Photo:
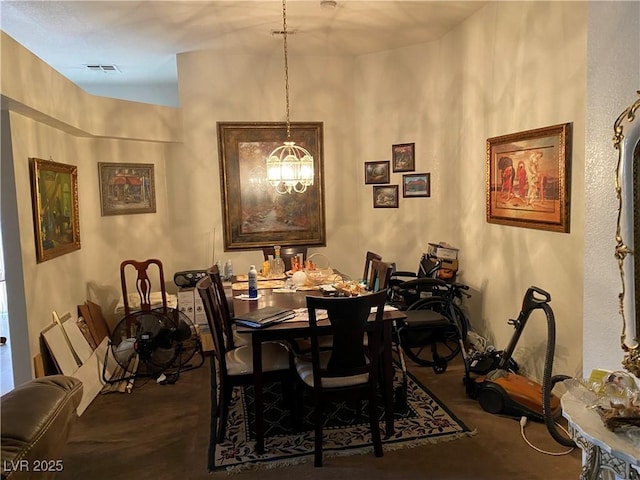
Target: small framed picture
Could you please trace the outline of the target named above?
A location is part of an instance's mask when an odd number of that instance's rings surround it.
[[[430,173],[416,173],[414,174],[404,174],[402,183],[403,187],[403,197],[430,197]]]
[[[399,190],[398,185],[388,185],[384,186],[373,186],[373,204],[374,208],[398,208],[398,192]]]
[[[415,170],[415,143],[407,143],[403,144],[397,144],[392,146],[392,152],[393,172],[411,172]]]
[[[156,213],[155,192],[154,164],[124,163],[111,163],[99,162],[98,164],[101,211],[102,216],[129,214]]]
[[[371,162],[365,162],[365,184],[385,184],[390,182],[390,161],[375,161]]]

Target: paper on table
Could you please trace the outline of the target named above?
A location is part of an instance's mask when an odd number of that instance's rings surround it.
[[[397,311],[398,309],[399,308],[389,305],[385,305],[384,307],[384,311]],[[377,311],[377,307],[372,307],[371,309],[371,313],[375,313]]]
[[[287,322],[309,322],[308,309],[305,307],[294,309],[296,314],[294,318],[285,321]],[[322,320],[328,318],[328,314],[327,314],[326,310],[316,310],[316,320]]]
[[[262,297],[263,295],[259,293],[256,297],[250,298],[248,294],[242,294],[234,297],[234,298],[242,300],[256,300]]]

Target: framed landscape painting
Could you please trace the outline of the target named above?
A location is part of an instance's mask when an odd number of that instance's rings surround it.
[[[390,161],[374,161],[370,162],[365,162],[365,184],[384,184],[390,182]]]
[[[415,143],[406,143],[404,144],[397,144],[392,146],[392,154],[393,172],[411,172],[415,170]]]
[[[399,203],[398,196],[398,192],[399,190],[398,185],[388,185],[384,186],[373,186],[373,204],[374,208],[398,208]]]
[[[290,127],[290,140],[287,136],[286,124],[278,122],[256,123],[239,123],[219,122],[217,126],[225,251],[259,248],[270,245],[295,245],[326,246],[323,170],[323,122],[291,122]],[[314,181],[304,192],[278,193],[273,185],[267,180],[266,159],[275,148],[281,146],[286,141],[292,141],[309,151],[314,160]]]
[[[498,224],[569,233],[570,194],[571,122],[492,138],[486,141],[486,212],[487,222]]]
[[[31,176],[31,187],[36,247],[36,261],[40,263],[81,248],[79,220],[77,170],[76,166],[35,158],[30,158]]]
[[[98,162],[101,211],[102,216],[129,214],[156,213],[154,164],[130,163],[110,163]]]
[[[403,187],[403,197],[430,197],[430,173],[417,173],[415,174],[404,174],[402,183]]]

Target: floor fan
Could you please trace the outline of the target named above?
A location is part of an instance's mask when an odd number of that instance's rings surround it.
[[[168,383],[174,383],[182,372],[201,366],[204,362],[204,355],[197,329],[187,315],[177,309],[169,308],[158,308],[150,310],[134,312],[124,317],[113,330],[109,340],[102,372],[103,380],[107,383],[129,381],[139,377],[162,378]],[[106,368],[110,352],[120,368],[112,378],[106,378]],[[195,363],[190,363],[196,354],[200,357]]]

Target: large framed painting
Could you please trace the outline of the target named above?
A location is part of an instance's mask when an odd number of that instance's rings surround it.
[[[79,220],[77,171],[76,166],[35,158],[30,158],[31,176],[31,187],[36,247],[36,261],[40,263],[81,248]]]
[[[324,189],[323,176],[323,122],[291,122],[290,127],[290,136],[288,140],[286,124],[277,122],[257,123],[242,122],[238,123],[218,122],[217,126],[225,251],[251,249],[277,244],[282,246],[293,245],[326,246]],[[314,160],[314,181],[304,192],[278,193],[273,185],[267,180],[266,161],[268,155],[285,141],[292,141],[309,151]]]
[[[126,214],[152,213],[156,212],[154,164],[130,163],[111,163],[99,162],[98,166],[101,208],[102,216]]]
[[[570,224],[570,191],[571,123],[561,124],[487,139],[486,145],[486,218],[490,223],[568,233]]]

